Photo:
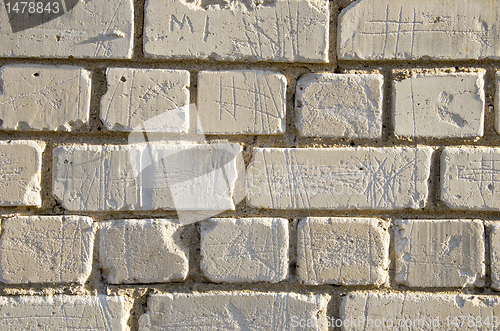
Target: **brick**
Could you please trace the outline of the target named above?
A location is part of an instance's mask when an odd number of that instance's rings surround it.
[[[482,222],[478,220],[396,220],[394,229],[396,257],[396,279],[397,283],[411,287],[483,287],[485,283],[485,255],[484,228]]]
[[[253,70],[249,71],[237,70],[235,71],[201,71],[198,76],[198,104],[200,121],[203,132],[207,134],[279,134],[285,132],[286,122],[286,79],[284,75],[263,71]]]
[[[295,106],[297,118],[296,126],[301,136],[339,137],[362,138],[380,138],[382,134],[382,119],[383,75],[347,74],[340,74],[324,73],[322,74],[306,74],[297,81]]]
[[[450,207],[454,209],[479,210],[500,210],[500,179],[496,173],[500,168],[500,148],[477,147],[447,147],[443,149],[441,157],[441,199]]]
[[[11,57],[74,58],[109,58],[120,59],[131,58],[133,37],[133,2],[129,0],[94,0],[90,1],[77,1],[72,9],[65,14],[43,24],[22,30],[25,25],[14,24],[12,28],[5,8],[0,8],[0,51],[0,57]],[[59,2],[61,11],[63,11],[63,4]]]
[[[13,141],[0,141],[0,172],[2,175],[0,179],[0,206],[41,206],[40,186],[41,174],[41,159],[43,148],[34,141],[19,140]]]
[[[250,205],[258,208],[281,209],[362,209],[389,210],[407,208],[421,208],[425,206],[428,194],[428,180],[430,172],[430,160],[432,152],[431,147],[411,148],[367,148],[320,148],[316,149],[296,148],[253,148],[254,158],[247,171],[247,200]]]
[[[160,209],[174,209],[178,211],[235,210],[233,195],[238,177],[237,160],[241,151],[241,146],[237,144],[193,144],[179,145],[157,144],[113,145],[73,145],[58,147],[53,150],[54,161],[53,184],[53,193],[66,209],[76,211],[151,210]]]
[[[254,330],[258,331],[271,330],[289,330],[293,320],[312,319],[318,316],[325,316],[327,297],[322,295],[304,295],[292,293],[284,293],[234,292],[230,293],[224,292],[215,292],[211,293],[193,293],[187,294],[173,293],[151,295],[148,299],[148,312],[139,318],[139,331],[150,331],[162,329],[200,330],[200,324],[204,329],[225,330]],[[307,330],[327,330],[327,328],[315,326]]]
[[[57,295],[53,296],[34,296],[0,297],[0,328],[5,331],[32,330],[91,330],[122,331],[128,330],[127,325],[129,314],[124,297],[99,295],[95,296]]]
[[[273,0],[256,3],[251,1],[227,1],[219,0],[203,2],[186,2],[174,0],[149,0],[145,7],[144,52],[146,57],[233,60],[296,62],[328,62],[329,32],[329,9],[327,0]]]
[[[392,293],[354,292],[343,297],[341,308],[341,319],[347,322],[343,330],[347,331],[364,330],[434,330],[438,331],[445,330],[459,330],[463,329],[472,330],[493,330],[497,327],[491,328],[493,317],[500,318],[500,301],[498,297],[487,295],[460,295],[429,293]],[[488,317],[489,324],[483,324]]]
[[[70,131],[87,123],[89,119],[89,110],[91,90],[90,72],[82,68],[65,66],[25,65],[8,65],[0,68],[0,128],[8,130],[35,130]]]
[[[420,0],[408,2],[403,2],[395,0],[359,0],[354,2],[340,13],[339,20],[339,32],[338,53],[339,59],[347,60],[420,59],[430,59],[457,60],[496,59],[500,58],[500,44],[499,33],[490,27],[499,25],[498,10],[494,1],[480,0],[472,2],[460,1],[459,6],[456,2]]]
[[[102,222],[99,233],[100,241],[100,250],[99,257],[105,281],[112,284],[147,283],[155,283],[177,281],[181,281],[186,278],[188,271],[188,248],[183,245],[180,238],[179,230],[181,226],[164,219],[144,219],[142,220],[119,220]]]
[[[484,73],[459,73],[447,74],[439,73],[437,74],[417,74],[409,78],[393,82],[394,93],[393,116],[395,134],[399,136],[418,137],[434,137],[438,138],[457,137],[478,137],[483,135],[485,99],[484,88]]]
[[[103,123],[109,130],[124,131],[131,131],[135,128],[144,126],[148,132],[187,132],[189,125],[189,72],[185,70],[145,69],[115,68],[108,68],[106,74],[108,85],[107,93],[101,99],[101,108],[100,117]]]
[[[47,283],[85,283],[92,270],[92,261],[95,227],[91,218],[79,216],[26,216],[24,217],[15,217],[2,220],[2,231],[0,239],[0,279],[3,283],[12,284]]]
[[[495,100],[494,121],[494,127],[497,133],[500,134],[500,72],[496,72],[496,87]]]
[[[380,219],[370,218],[346,218],[310,217],[300,221],[297,229],[298,243],[297,269],[299,279],[303,284],[312,285],[324,284],[347,285],[380,285],[386,282],[388,278],[389,258],[389,247],[390,237],[386,229],[382,228]]]
[[[288,220],[279,218],[257,218],[235,219],[220,219],[205,220],[201,225],[201,241],[200,246],[202,259],[201,268],[205,276],[214,282],[278,282],[288,279],[288,251],[289,247],[288,230]]]
[[[496,222],[491,226],[490,239],[490,256],[491,278],[491,287],[496,290],[500,292],[500,223]]]

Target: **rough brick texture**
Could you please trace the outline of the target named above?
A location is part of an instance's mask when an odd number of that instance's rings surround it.
[[[116,68],[109,68],[106,72],[108,87],[107,93],[101,98],[101,119],[106,127],[111,130],[122,131],[132,131],[137,127],[146,128],[147,132],[186,132],[189,126],[188,120],[189,116],[189,72],[182,70],[142,69]]]
[[[92,271],[92,262],[95,227],[92,218],[76,216],[30,216],[28,217],[16,217],[2,220],[1,226],[2,232],[0,239],[0,279],[3,283],[14,284],[39,283],[84,283]]]
[[[144,53],[148,57],[234,60],[248,59],[254,61],[266,60],[284,62],[328,62],[329,32],[329,17],[328,2],[324,0],[276,0],[258,3],[251,1],[227,1],[187,2],[175,0],[147,0],[145,8]]]
[[[482,287],[485,283],[485,253],[484,230],[482,222],[478,220],[398,220],[395,224],[394,234],[395,238],[396,260],[396,282],[411,287]]]
[[[496,290],[500,292],[500,223],[496,222],[491,226],[490,239],[490,255],[491,263],[490,261],[491,273],[491,280],[492,282],[491,287]]]
[[[287,219],[273,218],[227,219],[218,218],[204,221],[201,226],[201,240],[200,247],[202,259],[201,267],[206,277],[215,282],[257,282],[261,281],[272,282],[278,282],[284,280],[288,277],[288,249],[289,245],[288,232],[288,223]]]
[[[40,186],[41,176],[41,163],[43,148],[37,143],[33,141],[17,140],[13,141],[0,141],[0,189],[0,206],[41,206]]]
[[[90,72],[82,68],[65,66],[29,65],[11,65],[0,67],[0,86],[2,86],[2,93],[0,93],[0,116],[1,124],[0,128],[8,130],[33,130],[70,131],[88,122],[91,90]]]
[[[257,292],[249,293],[234,292],[230,293],[219,292],[204,294],[197,293],[185,295],[180,293],[151,295],[148,300],[148,312],[140,317],[139,323],[141,331],[151,331],[161,329],[167,329],[200,330],[200,320],[205,329],[248,329],[261,331],[268,330],[284,330],[289,329],[294,316],[299,319],[311,319],[317,316],[325,316],[327,298],[321,295],[312,295],[308,296],[294,293],[261,293]],[[314,327],[309,330],[328,330],[325,328],[318,328]]]
[[[181,243],[179,231],[180,225],[174,224],[168,220],[146,220],[120,220],[103,222],[99,231],[100,243],[99,258],[106,282],[113,284],[142,283],[157,283],[175,281],[181,281],[186,278],[188,270],[188,249]]]
[[[301,283],[312,285],[325,284],[348,285],[367,285],[371,284],[378,285],[385,283],[388,277],[389,257],[389,233],[381,226],[382,221],[374,218],[320,218],[308,218],[301,220],[298,226],[298,242],[297,273]]]
[[[34,296],[0,297],[0,327],[6,331],[31,330],[88,330],[123,331],[127,330],[127,321],[129,314],[124,297],[99,295],[95,296],[75,296],[64,295],[62,296]]]
[[[483,135],[484,113],[485,100],[483,87],[484,83],[484,75],[480,73],[459,73],[455,74],[418,74],[412,77],[393,82],[393,118],[396,135],[414,137],[436,137],[440,138],[455,137],[478,137]]]
[[[279,134],[285,132],[286,98],[286,79],[284,75],[262,71],[216,71],[210,72],[204,71],[198,74],[198,106],[201,128],[201,132],[207,134]]]
[[[390,294],[369,292],[364,294],[355,292],[345,296],[342,301],[341,312],[341,319],[348,321],[344,330],[393,330],[397,329],[406,330],[436,330],[440,331],[449,330],[484,330],[496,328],[500,314],[500,300],[496,296],[476,295],[457,295],[430,293],[394,293]]]
[[[430,171],[431,148],[327,148],[323,149],[285,148],[255,148],[253,161],[247,172],[247,198],[250,205],[261,208],[280,209],[370,209],[381,210],[407,208],[421,208],[425,206],[428,194],[427,182]]]
[[[308,74],[301,77],[297,83],[295,105],[297,118],[296,126],[301,136],[337,137],[362,138],[380,138],[382,134],[382,123],[383,75],[335,74],[324,74]]]

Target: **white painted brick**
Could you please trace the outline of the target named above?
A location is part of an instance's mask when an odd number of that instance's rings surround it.
[[[327,0],[273,0],[265,2],[241,1],[233,1],[187,2],[175,0],[147,0],[145,7],[144,34],[144,52],[147,57],[211,59],[224,60],[246,60],[259,61],[266,60],[284,62],[328,62],[329,32],[329,8]]]
[[[286,122],[286,76],[270,72],[254,70],[250,71],[237,70],[235,71],[201,71],[198,76],[198,106],[201,128],[203,133],[212,134],[279,134],[285,132]]]
[[[447,147],[443,149],[441,160],[441,199],[449,206],[454,209],[479,210],[500,210],[500,178],[497,173],[500,169],[500,148],[478,147]]]
[[[149,210],[162,209],[175,209],[179,211],[234,210],[233,194],[238,177],[237,159],[241,151],[241,145],[225,143],[227,144],[193,144],[179,145],[157,144],[113,145],[72,145],[54,148],[53,192],[56,198],[60,200],[65,209],[77,211]]]
[[[430,160],[433,149],[429,147],[409,148],[400,147],[394,148],[320,148],[316,149],[294,148],[254,148],[254,158],[247,171],[247,201],[252,206],[261,208],[280,209],[364,209],[387,210],[424,207],[428,196],[428,180],[430,172]]]
[[[188,271],[188,249],[181,243],[179,232],[180,225],[164,219],[144,219],[142,220],[119,220],[102,222],[99,233],[100,241],[100,250],[99,257],[104,277],[107,283],[116,284],[143,283],[154,283],[176,281],[181,281],[186,278]]]
[[[420,330],[425,331],[432,330],[436,331],[453,330],[496,330],[498,326],[492,327],[492,320],[500,318],[500,301],[497,296],[483,295],[460,295],[429,293],[395,293],[353,292],[343,298],[341,308],[341,320],[348,320],[343,330],[347,331],[366,330],[380,330],[384,331],[401,330]],[[481,324],[488,318],[489,325]],[[401,328],[398,323],[402,323]]]
[[[446,138],[449,137],[478,137],[483,135],[485,98],[484,91],[484,73],[460,73],[446,74],[440,73],[438,74],[417,74],[409,78],[393,82],[394,99],[392,108],[395,132],[397,136]]]
[[[88,330],[123,331],[128,330],[127,325],[129,314],[124,297],[99,295],[95,296],[58,295],[54,296],[34,296],[0,297],[0,327],[3,331],[34,330]]]
[[[189,72],[184,70],[148,69],[108,68],[106,74],[108,85],[107,93],[101,99],[101,109],[100,116],[103,123],[109,130],[124,131],[131,131],[135,128],[144,126],[148,132],[186,132],[189,126]]]
[[[394,229],[396,258],[396,281],[400,284],[412,287],[483,287],[485,283],[485,258],[484,227],[481,221],[477,220],[396,220]]]
[[[27,216],[25,217],[15,217],[2,220],[2,225],[0,241],[0,279],[3,283],[12,284],[43,283],[85,283],[92,270],[92,261],[95,227],[91,218],[79,216]]]
[[[111,58],[118,59],[131,58],[133,38],[133,0],[93,0],[91,1],[77,1],[73,9],[65,14],[43,24],[21,31],[13,31],[8,16],[5,6],[0,7],[0,52],[0,57],[11,57],[78,58]],[[63,4],[59,2],[60,9],[63,10]]]
[[[382,134],[383,75],[345,74],[322,73],[324,74],[307,74],[301,77],[297,83],[295,104],[297,119],[296,126],[301,136],[337,137],[364,138],[380,138]]]
[[[499,32],[491,27],[499,25],[500,11],[495,2],[486,0],[452,2],[444,1],[419,0],[404,2],[394,0],[359,0],[354,2],[342,11],[339,17],[338,49],[339,59],[347,60],[351,59],[366,60],[399,59],[441,59],[446,60],[457,59],[500,59],[500,45]]]
[[[0,206],[41,206],[40,186],[41,174],[41,160],[43,148],[34,141],[19,140],[15,141],[0,141],[0,172],[2,175],[0,179]]]
[[[168,330],[206,330],[252,330],[259,331],[298,330],[303,328],[294,327],[292,323],[293,319],[302,320],[312,319],[318,316],[325,318],[327,296],[321,295],[304,295],[292,293],[287,293],[231,292],[212,293],[168,294],[151,295],[148,299],[148,312],[139,318],[139,331]],[[307,330],[327,330],[327,328],[314,326]]]
[[[201,268],[207,278],[215,282],[278,282],[284,280],[288,277],[288,251],[289,247],[288,230],[288,220],[279,218],[258,218],[236,219],[219,219],[205,220],[201,225]]]
[[[14,130],[33,130],[70,131],[88,122],[91,90],[90,72],[82,68],[65,66],[27,65],[7,65],[0,68],[0,111],[1,129]]]
[[[491,278],[491,283],[492,281],[491,287],[496,290],[500,292],[500,223],[496,222],[491,226],[490,239],[490,256]]]
[[[298,245],[297,267],[299,280],[304,284],[311,285],[325,284],[346,285],[379,285],[385,283],[388,278],[389,256],[389,244],[390,240],[389,233],[381,225],[381,220],[373,218],[337,218],[318,217],[314,218],[307,218],[300,221],[297,229]]]

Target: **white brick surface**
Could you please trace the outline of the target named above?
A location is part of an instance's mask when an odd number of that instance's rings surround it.
[[[148,69],[110,68],[106,72],[108,87],[107,93],[101,99],[101,110],[100,115],[103,123],[109,130],[126,131],[131,131],[136,127],[144,126],[148,132],[185,132],[189,125],[189,72],[184,70]]]
[[[200,293],[184,294],[165,294],[151,295],[148,299],[148,312],[140,317],[139,324],[139,331],[168,330],[206,330],[249,330],[262,331],[297,330],[301,328],[292,327],[292,317],[306,320],[325,315],[327,300],[325,296],[319,295],[304,295],[292,293],[261,293],[257,292],[249,293],[234,292],[230,293],[215,293],[204,294]],[[312,327],[307,330],[328,330],[323,327]]]
[[[403,2],[395,0],[357,0],[342,11],[339,18],[339,35],[338,48],[339,58],[344,60],[353,59],[379,60],[386,59],[417,59],[421,58],[442,59],[469,59],[500,58],[500,49],[499,34],[497,30],[490,28],[499,24],[499,9],[493,1],[485,0],[452,2],[446,1],[419,0]]]
[[[0,328],[4,331],[14,331],[25,330],[29,331],[42,330],[82,330],[123,331],[128,330],[127,325],[129,314],[124,298],[120,296],[111,296],[99,295],[95,296],[60,295],[56,296],[31,296],[9,297],[0,297]]]
[[[285,132],[286,120],[286,77],[280,74],[258,70],[248,71],[236,70],[238,71],[203,71],[198,74],[198,110],[202,132],[209,134],[279,134]]]
[[[41,283],[85,283],[91,272],[95,227],[91,218],[76,216],[28,216],[26,217],[16,217],[2,220],[0,244],[0,279],[3,283],[12,284]]]
[[[346,285],[379,285],[385,283],[388,278],[389,256],[389,232],[380,226],[381,221],[374,218],[336,218],[319,217],[315,218],[308,218],[301,220],[298,226],[298,251],[297,262],[298,276],[301,283],[309,285],[327,284]]]
[[[240,144],[197,144],[175,145],[161,144],[111,145],[73,145],[54,148],[53,192],[56,198],[62,201],[64,208],[77,211],[81,210],[94,211],[175,209],[179,211],[188,210],[223,210],[234,209],[233,195],[238,174],[237,169],[237,157],[241,150]]]
[[[88,122],[91,87],[90,72],[82,68],[65,66],[25,65],[8,65],[0,68],[0,111],[1,129],[16,130],[33,130],[70,131]]]
[[[297,82],[295,107],[297,119],[296,125],[301,136],[341,137],[360,138],[379,138],[382,134],[382,101],[383,75],[365,75],[324,73],[322,74],[307,74],[301,77]]]
[[[485,255],[484,228],[482,222],[478,220],[396,220],[394,229],[396,258],[396,282],[411,287],[471,287],[475,286],[482,287],[485,283]]]
[[[254,148],[254,158],[247,171],[247,200],[250,205],[261,208],[280,209],[364,209],[387,210],[406,208],[421,208],[425,206],[428,194],[428,182],[432,147],[412,148],[401,148],[324,148],[312,149],[296,148],[292,149],[280,148]]]
[[[145,220],[119,220],[102,222],[99,233],[100,241],[100,248],[99,257],[105,280],[109,283],[116,284],[139,283],[153,283],[175,281],[181,281],[186,278],[188,271],[188,249],[182,245],[178,231],[181,226],[174,224],[168,220],[156,219],[158,220],[143,219]]]
[[[477,137],[483,135],[485,98],[484,91],[484,73],[455,73],[453,74],[417,74],[409,78],[393,82],[394,93],[393,100],[393,117],[395,132],[397,136],[424,137],[437,137],[441,138],[452,137]]]
[[[376,330],[388,331],[397,330],[419,330],[426,331],[465,330],[477,331],[484,330],[496,330],[500,316],[500,300],[497,296],[475,295],[458,295],[427,293],[365,293],[355,292],[344,296],[341,307],[341,319],[349,321],[343,329],[347,331]],[[493,316],[497,322],[493,327]],[[483,324],[487,319],[489,324]]]
[[[0,206],[41,206],[40,186],[41,172],[41,160],[43,148],[34,141],[16,140],[18,141],[0,141],[0,172],[2,175],[0,178]]]
[[[496,290],[500,292],[500,222],[496,222],[491,226],[490,239],[490,256],[491,278],[491,287]]]
[[[500,210],[500,179],[497,174],[500,169],[500,148],[477,147],[467,147],[450,147],[444,148],[441,158],[441,199],[450,207],[456,209],[489,210]]]
[[[10,25],[6,7],[0,7],[0,51],[0,57],[33,57],[66,58],[71,56],[77,58],[130,58],[132,54],[133,28],[133,0],[93,0],[91,1],[78,1],[75,7],[68,13],[38,26],[14,33]],[[59,2],[61,12],[63,9],[63,5]]]
[[[252,1],[231,1],[187,2],[175,0],[148,0],[145,5],[144,52],[147,57],[186,58],[228,60],[239,60],[246,59],[256,61],[267,60],[285,62],[328,62],[328,39],[329,13],[328,0],[278,0],[256,3]]]
[[[202,259],[201,267],[206,277],[215,282],[278,282],[284,280],[288,277],[288,250],[289,246],[288,233],[288,220],[279,218],[220,219],[205,220],[201,225],[201,241],[200,246]]]

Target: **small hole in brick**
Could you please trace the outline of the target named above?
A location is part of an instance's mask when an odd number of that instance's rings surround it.
[[[119,79],[123,82],[126,82],[126,78],[123,76]]]
[[[491,190],[489,191],[493,192],[494,186],[492,184],[488,184],[487,186],[488,190]]]
[[[56,41],[60,41],[61,37],[61,36],[56,35],[56,37],[55,35]]]
[[[39,73],[38,72],[34,72],[36,73],[33,73],[34,78],[35,77],[39,77]]]

